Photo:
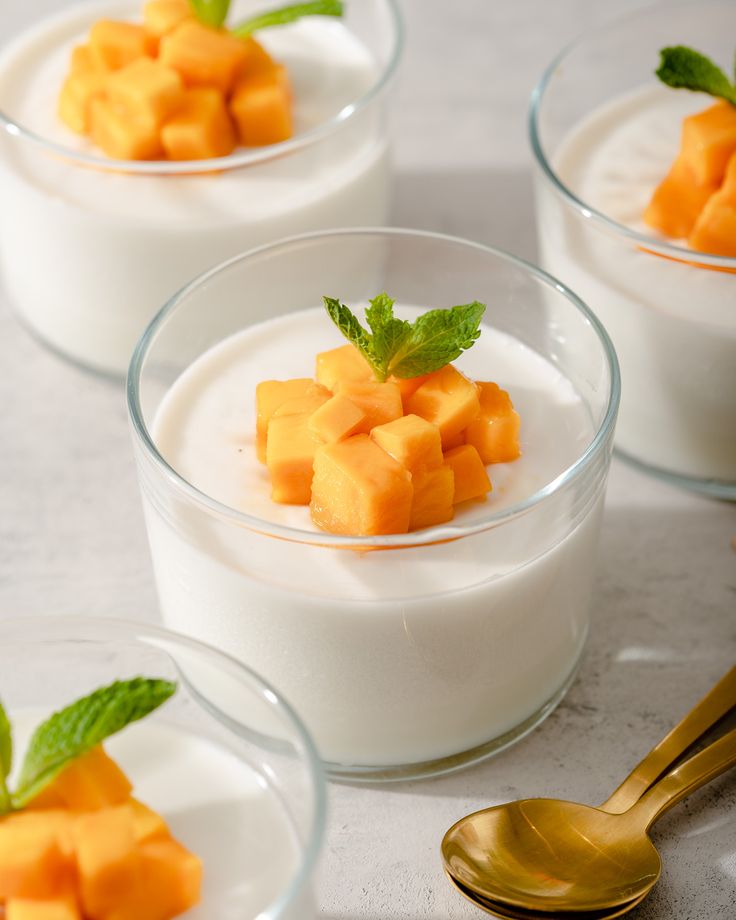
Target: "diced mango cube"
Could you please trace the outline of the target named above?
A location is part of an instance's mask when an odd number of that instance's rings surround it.
[[[228,156],[236,145],[235,131],[222,95],[216,89],[200,88],[185,91],[181,105],[176,113],[163,127],[161,133],[162,143],[166,155],[169,159],[178,161]]]
[[[75,47],[72,52],[70,63],[70,73],[88,72],[107,73],[111,72],[94,54],[91,48],[88,44],[83,44]]]
[[[19,812],[0,819],[0,903],[11,898],[33,898],[54,897],[62,886],[73,864],[60,836],[58,823],[48,819],[46,812]]]
[[[85,134],[89,132],[91,120],[91,105],[93,100],[104,97],[107,84],[107,75],[104,71],[93,69],[85,70],[79,69],[72,71],[63,83],[58,104],[58,114],[62,121],[75,132]]]
[[[90,53],[99,66],[108,70],[117,70],[144,56],[154,56],[157,44],[142,26],[128,22],[108,20],[98,20],[92,27],[89,38]]]
[[[420,416],[438,427],[442,436],[443,449],[456,436],[479,414],[480,408],[479,396],[476,385],[449,363],[441,369],[429,375],[428,379],[406,400],[406,412]]]
[[[184,21],[162,38],[160,43],[159,58],[162,63],[177,70],[188,87],[209,87],[219,90],[224,96],[229,93],[248,56],[248,45],[227,31],[211,28],[192,18]]]
[[[260,146],[277,143],[286,140],[292,136],[293,131],[291,97],[291,91],[286,70],[282,65],[247,74],[238,80],[229,103],[230,110],[236,124],[240,141],[244,146]]]
[[[79,875],[79,887],[84,913],[93,918],[106,918],[139,882],[141,869],[141,858],[139,846],[135,838],[135,828],[131,806],[127,804],[79,815],[72,828]]]
[[[413,475],[412,480],[414,491],[410,521],[410,531],[447,522],[453,518],[454,512],[453,502],[454,498],[454,473],[450,467],[443,465],[436,469],[424,470]]]
[[[240,76],[244,77],[270,70],[278,66],[274,60],[260,43],[252,37],[244,39],[247,49],[247,56],[240,72]]]
[[[477,382],[480,398],[480,415],[467,426],[465,431],[466,443],[475,447],[481,458],[483,464],[510,462],[518,458],[521,453],[519,441],[520,419],[507,392],[493,382]]]
[[[271,498],[278,503],[307,505],[310,501],[315,453],[320,442],[308,426],[309,414],[292,415],[273,416],[268,425],[266,453],[266,462],[271,480]]]
[[[90,107],[90,134],[95,143],[111,158],[125,160],[144,160],[155,159],[162,154],[160,134],[156,126],[150,122],[133,119],[122,109],[101,98],[93,98]]]
[[[159,38],[174,30],[181,22],[192,17],[192,9],[188,0],[149,0],[144,4],[143,11],[144,25],[148,33]]]
[[[736,150],[736,106],[724,101],[718,101],[707,109],[684,119],[682,133],[681,156],[693,171],[696,184],[700,186],[712,184],[718,186],[722,182],[729,159]]]
[[[167,824],[160,815],[138,800],[131,798],[129,802],[132,814],[134,836],[137,843],[141,843],[153,839],[170,837],[170,833]]]
[[[105,920],[161,920],[173,917],[185,912],[200,900],[202,869],[200,860],[176,841],[169,839],[158,839],[145,842],[140,848],[141,866],[139,881],[122,896],[114,908],[106,915]]]
[[[693,169],[680,154],[674,162],[669,172],[655,190],[643,214],[643,220],[649,226],[667,236],[677,238],[683,238],[689,235],[703,207],[716,188],[715,184],[698,185]]]
[[[341,394],[333,396],[313,412],[309,419],[310,430],[322,441],[326,443],[333,443],[344,439],[356,433],[366,420],[366,415],[358,406],[347,397]]]
[[[443,444],[443,450],[448,451],[454,448],[462,445],[466,443],[466,431],[463,430],[452,436],[447,438]]]
[[[320,384],[312,383],[303,395],[295,396],[284,401],[273,413],[273,418],[288,415],[306,414],[310,416],[330,399],[332,394]]]
[[[115,762],[107,755],[102,746],[97,746],[75,760],[68,766],[30,803],[29,807],[38,809],[58,804],[70,809],[91,811],[126,802],[132,790],[132,786],[126,775]]]
[[[468,500],[483,498],[492,488],[487,471],[476,449],[471,445],[464,445],[446,452],[444,456],[445,463],[452,471],[454,475],[454,504]]]
[[[107,95],[112,104],[119,107],[136,120],[149,121],[158,127],[175,113],[184,100],[184,90],[181,78],[176,71],[149,58],[141,58],[110,75],[107,81]]]
[[[261,381],[256,387],[256,445],[258,458],[261,462],[266,463],[266,444],[268,425],[275,412],[283,403],[292,398],[305,395],[314,384],[313,380],[309,378],[296,378],[284,381],[274,380]]]
[[[423,383],[428,379],[429,374],[425,374],[410,378],[400,378],[392,375],[388,378],[390,382],[395,383],[398,387],[402,396],[402,400],[406,401],[416,390]]]
[[[410,473],[375,443],[368,435],[358,434],[336,443],[324,445],[317,450],[314,460],[314,475],[310,508],[312,519],[317,526],[332,533],[355,535],[375,535],[407,532],[410,520],[413,490]]]
[[[443,460],[440,433],[437,426],[416,415],[409,414],[384,424],[374,427],[370,433],[377,444],[413,474],[425,469],[431,470],[441,467]]]
[[[352,381],[370,381],[375,379],[374,374],[369,364],[356,348],[351,343],[317,354],[316,361],[316,377],[317,381],[335,393],[341,383]]]
[[[365,420],[358,429],[358,433],[369,433],[375,426],[379,426],[401,417],[403,410],[401,395],[398,388],[394,383],[386,382],[381,383],[374,380],[369,382],[347,381],[338,385],[338,392],[352,401],[365,414]]]
[[[75,900],[72,896],[59,896],[48,899],[11,899],[7,902],[5,910],[5,920],[82,920],[82,916]]]
[[[700,251],[727,256],[736,256],[736,152],[729,160],[723,183],[719,191],[715,192],[706,203],[696,222],[688,241],[692,248]]]

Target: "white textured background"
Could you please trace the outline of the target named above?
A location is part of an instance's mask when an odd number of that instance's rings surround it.
[[[677,492],[615,462],[611,476],[591,637],[580,675],[565,702],[535,734],[491,762],[444,779],[384,788],[331,787],[330,833],[317,886],[325,920],[449,920],[482,916],[449,888],[439,867],[438,844],[445,829],[461,815],[482,806],[520,796],[557,795],[592,802],[602,801],[628,770],[736,659],[736,556],[729,543],[736,530],[736,507]],[[122,388],[86,376],[46,353],[16,325],[0,295],[0,615],[69,612],[156,618],[156,604],[130,450]],[[542,69],[559,48],[586,26],[645,4],[634,0],[403,0],[409,38],[394,107],[396,224],[441,230],[496,244],[529,258],[535,253],[526,127],[527,98]],[[724,777],[673,811],[655,830],[664,858],[664,878],[650,899],[633,915],[640,920],[734,920],[736,916],[736,779]],[[34,16],[62,8],[65,0],[0,0],[0,42]]]

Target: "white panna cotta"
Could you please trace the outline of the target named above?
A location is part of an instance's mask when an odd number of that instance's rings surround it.
[[[202,860],[202,901],[185,915],[190,920],[255,920],[265,914],[290,889],[302,860],[300,842],[277,789],[270,787],[268,779],[222,746],[187,731],[157,722],[139,722],[105,741],[105,748],[133,783],[135,796],[163,816],[174,837]],[[13,715],[17,750],[24,750],[33,728],[46,718],[47,714],[23,710]],[[279,917],[285,920],[306,920],[316,914],[311,894],[306,890],[298,901],[293,901]]]
[[[536,722],[562,694],[574,670],[586,635],[602,493],[599,481],[579,494],[564,490],[521,514],[517,505],[564,473],[587,449],[595,433],[589,410],[570,382],[552,364],[514,338],[484,325],[481,337],[455,364],[473,379],[493,380],[509,391],[521,418],[521,459],[488,468],[494,487],[486,502],[458,507],[451,534],[441,528],[442,543],[364,551],[315,542],[276,538],[267,532],[269,524],[285,525],[315,537],[307,508],[272,503],[267,472],[255,458],[255,385],[262,379],[313,376],[315,354],[344,342],[320,308],[296,313],[247,328],[205,352],[177,379],[158,408],[151,434],[159,452],[172,469],[210,499],[265,523],[265,528],[226,523],[218,512],[206,518],[183,502],[163,500],[141,471],[144,503],[162,612],[166,624],[229,651],[277,685],[305,721],[324,759],[335,765],[396,767],[438,760],[473,749]],[[469,533],[491,510],[511,514],[500,526]],[[401,306],[399,314],[410,319],[417,311]]]
[[[380,92],[356,106],[381,81],[382,65],[347,22],[326,17],[308,17],[287,26],[265,30],[257,35],[274,57],[287,66],[294,91],[295,138],[302,137],[341,117],[334,130],[313,143],[262,161],[204,171],[203,161],[172,166],[176,173],[135,174],[84,165],[74,157],[81,154],[103,155],[60,123],[55,109],[72,47],[84,41],[91,24],[101,18],[140,19],[140,4],[122,0],[73,6],[22,35],[0,54],[0,111],[24,131],[0,136],[0,257],[9,298],[22,321],[48,344],[79,363],[109,374],[124,374],[136,340],[159,307],[188,280],[220,260],[282,237],[318,228],[385,224],[388,206],[388,161]],[[390,19],[378,0],[356,18],[370,22],[372,15],[388,32]],[[231,20],[263,8],[251,2],[232,5]],[[386,58],[391,57],[394,35],[385,34]],[[35,145],[23,132],[31,132],[43,141]],[[238,147],[233,158],[248,151]]]
[[[621,364],[622,398],[615,443],[625,454],[651,468],[702,484],[714,483],[721,492],[736,487],[736,274],[659,256],[643,243],[626,236],[621,227],[652,238],[652,244],[674,242],[686,248],[686,241],[666,241],[644,225],[641,216],[656,186],[666,175],[678,151],[683,118],[712,104],[710,97],[653,85],[619,97],[594,111],[569,133],[551,159],[560,182],[582,202],[619,225],[607,227],[566,202],[546,175],[538,174],[537,190],[539,239],[543,265],[577,292],[602,320],[613,340]],[[699,253],[692,252],[692,263],[699,263]]]

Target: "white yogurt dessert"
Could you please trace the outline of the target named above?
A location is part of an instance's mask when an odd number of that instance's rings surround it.
[[[397,15],[391,0],[372,0],[339,20],[317,16],[257,33],[264,47],[288,69],[294,97],[294,138],[268,147],[238,149],[230,156],[209,161],[112,163],[64,125],[57,116],[57,99],[73,47],[81,43],[91,24],[101,18],[130,20],[140,15],[140,5],[126,0],[110,0],[71,8],[22,34],[0,55],[0,112],[12,131],[0,138],[0,253],[5,285],[18,317],[47,344],[80,364],[110,374],[124,374],[134,344],[160,304],[193,276],[230,255],[280,237],[323,227],[383,223],[387,217],[389,182],[387,142],[383,121],[384,90],[399,51]],[[259,10],[257,2],[234,5],[233,18]]]
[[[613,339],[622,369],[622,401],[616,436],[617,447],[627,458],[683,485],[725,497],[736,496],[736,259],[690,250],[684,240],[667,240],[648,227],[641,218],[657,186],[666,176],[678,152],[683,118],[706,109],[714,100],[705,95],[664,87],[653,74],[661,46],[684,42],[711,51],[714,37],[736,24],[728,4],[708,3],[646,13],[584,39],[553,67],[538,90],[533,113],[532,140],[539,168],[536,175],[538,235],[542,264],[582,296],[601,319]],[[612,55],[630,33],[638,37],[621,91],[613,93]],[[577,85],[585,69],[589,85],[600,77],[600,88],[584,90]],[[591,76],[591,56],[598,56]]]
[[[451,523],[410,533],[371,537],[342,537],[316,530],[305,507],[273,503],[266,471],[256,458],[254,392],[261,379],[313,377],[315,355],[342,342],[323,309],[313,307],[254,324],[241,320],[239,331],[205,350],[151,400],[144,395],[148,442],[138,457],[145,512],[163,618],[168,625],[227,650],[275,682],[299,710],[332,774],[388,778],[437,772],[490,753],[531,728],[551,710],[569,684],[585,641],[610,440],[600,436],[601,409],[551,360],[496,323],[483,325],[480,340],[454,364],[472,379],[492,379],[509,392],[521,419],[521,459],[489,467],[493,490],[486,502],[458,506]],[[305,237],[305,246],[321,246],[341,263],[339,234]],[[570,486],[570,470],[591,453],[595,456],[579,489]],[[246,282],[249,256],[230,264],[229,286]],[[225,272],[201,283],[216,298],[223,294]],[[185,489],[169,491],[149,461],[161,469]],[[615,381],[602,382],[600,366],[589,374],[601,396]],[[154,347],[171,357],[164,327]],[[420,310],[398,303],[399,315],[411,319]],[[595,356],[592,327],[586,328],[588,356]],[[607,392],[603,417],[610,419],[612,396]],[[443,238],[428,237],[429,250],[445,244]],[[135,363],[131,373],[132,393],[139,385]],[[253,254],[276,269],[266,252]],[[570,318],[560,323],[574,337]]]

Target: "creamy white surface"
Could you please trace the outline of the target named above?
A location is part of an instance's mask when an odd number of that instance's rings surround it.
[[[171,725],[143,721],[106,741],[105,749],[120,764],[134,786],[134,795],[162,815],[176,838],[199,857],[203,864],[202,901],[186,914],[187,920],[255,920],[287,890],[300,865],[300,846],[278,792],[269,786],[268,779],[221,746]],[[23,751],[34,727],[49,714],[30,710],[13,714],[17,750]],[[307,920],[305,901],[283,915],[285,920]]]
[[[573,669],[585,638],[601,498],[594,492],[582,509],[565,495],[500,528],[445,544],[384,552],[356,552],[275,540],[176,505],[148,486],[143,494],[163,617],[169,624],[233,652],[275,683],[297,707],[326,759],[348,765],[397,765],[435,759],[478,746],[522,724],[556,695]],[[257,380],[311,374],[315,352],[339,343],[319,309],[252,328],[208,351],[176,382],[158,412],[154,436],[170,463],[208,493],[270,519],[311,528],[307,509],[275,506],[270,500],[267,479],[254,457],[252,399]],[[488,503],[459,510],[456,521],[470,521],[529,495],[554,478],[581,453],[593,434],[591,422],[569,383],[554,368],[519,343],[488,329],[459,365],[471,375],[507,385],[522,417],[522,460],[489,470],[496,487]]]
[[[681,264],[643,251],[640,246],[583,218],[563,203],[546,178],[538,174],[538,230],[543,266],[577,292],[602,320],[615,344],[622,371],[622,400],[617,429],[617,444],[622,450],[648,465],[697,479],[736,482],[736,286],[736,275]],[[593,113],[569,135],[554,159],[561,178],[574,193],[615,220],[644,232],[639,215],[656,185],[667,172],[677,151],[682,116],[708,106],[707,97],[649,87],[617,99]]]
[[[379,101],[358,114],[327,139],[284,158],[210,175],[137,176],[81,167],[21,140],[0,136],[0,252],[6,285],[20,317],[47,342],[76,360],[106,372],[124,373],[136,340],[156,310],[191,277],[231,255],[285,236],[314,229],[386,222],[389,169]],[[72,46],[82,40],[92,21],[102,16],[135,18],[139,5],[119,0],[78,6],[23,34],[0,55],[0,107],[25,126],[69,149],[93,149],[69,131],[56,118],[56,100]],[[367,49],[339,22],[320,17],[267,32],[263,41],[288,67],[294,82],[296,128],[299,133],[324,123],[360,97],[376,80],[377,66]]]

